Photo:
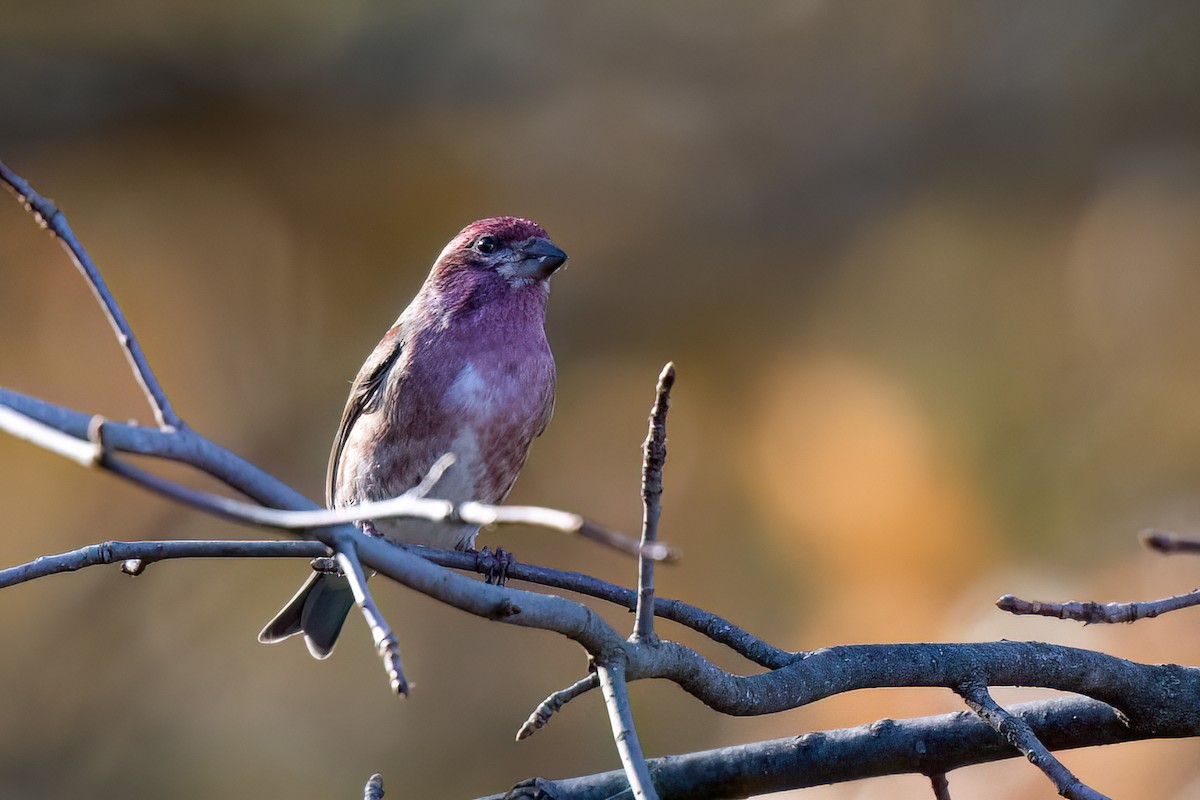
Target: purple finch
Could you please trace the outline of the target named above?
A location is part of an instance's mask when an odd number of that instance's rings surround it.
[[[555,364],[543,330],[550,277],[568,258],[535,222],[513,217],[494,217],[467,225],[441,252],[420,291],[369,356],[354,381],[330,455],[327,476],[327,503],[334,508],[398,496],[417,485],[440,457],[449,452],[456,458],[427,495],[456,502],[499,503],[507,496],[526,459],[531,442],[547,425],[554,406]],[[310,652],[317,658],[328,657],[354,600],[345,578],[331,573],[314,573],[258,637],[265,644],[303,633]],[[394,541],[450,549],[472,549],[478,529],[469,525],[395,519],[359,523],[364,529]]]

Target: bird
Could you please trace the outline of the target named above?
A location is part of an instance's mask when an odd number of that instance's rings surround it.
[[[544,330],[550,278],[567,262],[567,256],[535,221],[502,215],[467,224],[442,250],[417,294],[367,358],[354,381],[332,447],[327,467],[326,502],[331,509],[398,496],[418,485],[439,459],[449,452],[454,459],[425,496],[456,502],[500,503],[507,497],[525,462],[533,440],[543,432],[554,411],[556,365]],[[271,644],[302,633],[310,653],[319,660],[329,657],[354,600],[344,575],[314,571],[295,595],[263,629],[258,641]],[[467,524],[391,519],[357,523],[366,532],[396,542],[448,549],[473,550],[478,528]]]

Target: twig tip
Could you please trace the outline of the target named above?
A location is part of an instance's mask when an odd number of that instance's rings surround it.
[[[676,368],[673,361],[668,361],[664,366],[659,377],[659,383],[660,389],[663,388],[669,389],[675,380],[676,374]]]
[[[1176,538],[1176,535],[1170,532],[1155,528],[1143,528],[1137,535],[1142,544],[1152,549],[1158,550],[1162,550],[1169,547],[1172,540]]]

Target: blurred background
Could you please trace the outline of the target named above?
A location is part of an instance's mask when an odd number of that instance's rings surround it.
[[[0,30],[0,157],[61,206],[108,279],[180,413],[196,428],[316,497],[350,378],[419,285],[442,244],[470,219],[510,213],[538,219],[573,258],[555,282],[547,326],[561,375],[556,419],[536,446],[511,500],[567,508],[633,534],[639,526],[639,450],[657,371],[668,358],[678,364],[662,534],[686,552],[680,565],[660,570],[661,592],[710,608],[788,649],[887,641],[1037,639],[1097,649],[1146,662],[1200,663],[1193,612],[1116,628],[1008,617],[991,605],[1002,592],[1043,600],[1160,598],[1200,584],[1200,562],[1146,553],[1133,534],[1147,525],[1200,533],[1200,103],[1200,8],[1184,3],[818,2],[606,4],[263,1],[33,5],[4,0]],[[304,562],[191,562],[156,565],[134,580],[109,567],[37,581],[1,593],[0,794],[6,797],[354,797],[375,770],[395,797],[471,797],[502,790],[526,776],[565,777],[619,766],[598,695],[578,699],[533,739],[515,745],[514,732],[542,697],[583,674],[582,652],[558,636],[486,623],[380,581],[375,591],[402,640],[413,696],[392,700],[362,621],[353,617],[333,659],[314,662],[299,641],[263,648],[254,636],[304,576]],[[81,410],[146,421],[150,417],[92,298],[62,252],[15,202],[0,205],[0,384]],[[0,436],[5,566],[103,539],[252,536]],[[919,689],[860,692],[766,719],[725,719],[663,682],[634,685],[635,713],[648,754],[658,755],[961,708],[951,692]],[[1157,742],[1072,752],[1064,760],[1097,790],[1121,797],[1198,797],[1195,741]],[[591,545],[526,530],[483,536],[526,559],[632,584],[636,565]],[[1013,761],[952,773],[955,797],[1052,798],[1052,786],[1029,765]],[[926,779],[912,775],[794,793],[805,800],[930,797]],[[664,623],[662,628],[738,671],[753,667]],[[1004,702],[1047,695],[1000,690]]]

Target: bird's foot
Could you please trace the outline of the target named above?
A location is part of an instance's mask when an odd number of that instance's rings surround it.
[[[312,559],[311,566],[314,571],[325,574],[342,577],[344,574],[336,557],[326,556]],[[378,532],[370,520],[356,522],[358,526],[366,535],[382,538],[382,534]]]
[[[342,576],[343,574],[340,565],[335,557],[318,557],[311,560],[310,564],[313,570],[319,573],[336,576]]]
[[[486,583],[501,586],[506,584],[509,570],[516,562],[515,556],[502,548],[497,548],[494,552],[487,546],[478,551],[474,551],[477,568],[485,577]]]

